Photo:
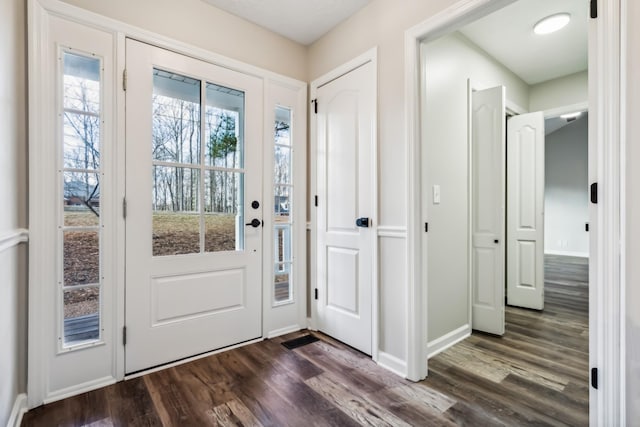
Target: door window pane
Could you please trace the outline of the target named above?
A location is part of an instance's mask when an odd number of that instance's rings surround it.
[[[99,161],[100,149],[99,145],[100,135],[100,118],[96,115],[90,115],[65,111],[64,116],[64,168],[70,168],[92,170],[99,170]]]
[[[239,169],[244,167],[244,144],[243,137],[244,107],[244,93],[236,90],[211,83],[207,83],[207,101],[205,119],[205,137],[206,143],[205,154],[205,161],[206,165],[229,169]]]
[[[153,106],[152,147],[153,159],[158,161],[179,163],[196,164],[200,163],[200,138],[201,128],[200,124],[201,82],[195,79],[166,71],[154,69],[153,84]]]
[[[100,311],[100,286],[65,289],[63,293],[64,344],[75,344],[99,339],[100,321],[99,315]]]
[[[100,60],[69,52],[63,52],[63,91],[64,95],[63,100],[63,105],[64,109],[81,111],[98,115],[100,112]]]
[[[176,167],[154,166],[153,173],[153,255],[157,256],[200,253],[200,225],[199,202],[199,169]]]
[[[276,184],[291,184],[291,148],[284,146],[276,146],[274,154],[274,176]]]
[[[100,198],[99,175],[95,173],[85,172],[63,172],[63,186],[64,226],[71,226],[84,227],[91,226],[98,226],[100,214]]]
[[[206,174],[205,191],[205,252],[243,250],[244,232],[243,208],[244,204],[243,190],[244,186],[244,174],[229,172],[207,170]]]
[[[97,284],[100,282],[99,243],[99,236],[97,231],[65,231],[63,234],[63,252],[64,262],[63,266],[64,276],[64,286],[71,286],[89,284]]]
[[[291,206],[290,194],[291,186],[276,185],[274,189],[274,213],[278,222],[283,221],[288,221],[288,217],[290,216]]]

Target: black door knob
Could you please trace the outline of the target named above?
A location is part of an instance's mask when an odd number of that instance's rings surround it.
[[[356,220],[356,224],[358,227],[362,227],[365,228],[369,227],[369,218],[367,217],[361,217]]]
[[[259,227],[262,223],[259,219],[254,218],[251,222],[246,224],[246,226],[251,226],[255,228]]]
[[[498,244],[499,242],[498,238],[497,240],[496,238],[494,241],[495,244]]]

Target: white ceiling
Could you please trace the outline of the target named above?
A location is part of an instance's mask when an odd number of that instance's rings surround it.
[[[464,27],[461,32],[498,61],[522,78],[528,84],[534,84],[582,71],[587,69],[587,46],[588,2],[584,0],[520,0]],[[371,0],[202,0],[214,6],[266,28],[304,45],[311,44],[335,26],[368,4]],[[533,33],[533,25],[544,17],[561,12],[571,13],[572,19],[568,26],[555,33],[540,36]]]
[[[305,45],[311,44],[338,24],[355,13],[371,1],[369,0],[203,0],[218,8],[245,19],[299,43]]]
[[[582,71],[587,69],[588,33],[588,2],[584,0],[520,0],[460,29],[463,34],[530,85]],[[545,35],[536,35],[533,31],[534,24],[544,17],[561,12],[568,12],[572,18],[569,24],[558,32]]]

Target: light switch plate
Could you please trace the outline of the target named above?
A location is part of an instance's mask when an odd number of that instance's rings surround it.
[[[433,203],[436,204],[440,204],[440,185],[433,185]]]

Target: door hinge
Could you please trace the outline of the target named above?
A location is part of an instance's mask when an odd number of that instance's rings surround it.
[[[428,224],[429,223],[425,222],[425,232],[428,232]]]
[[[123,326],[123,335],[122,333],[123,339],[123,345],[126,345],[127,343],[127,327],[125,326]]]
[[[595,367],[591,369],[591,385],[594,389],[598,389],[598,368],[595,368]]]
[[[590,16],[593,20],[594,19],[598,17],[598,4],[597,0],[590,0]]]
[[[310,102],[314,104],[314,113],[317,114],[318,112],[318,103],[317,99],[318,98],[314,99]]]
[[[123,198],[123,203],[122,207],[123,211],[123,218],[126,219],[127,215],[127,203],[126,198]]]
[[[315,300],[318,300],[318,290],[316,287],[314,291],[314,296]]]
[[[127,69],[124,69],[123,72],[123,90],[126,91],[127,89]]]
[[[598,186],[597,182],[595,182],[590,185],[590,199],[591,203],[596,204],[597,204],[598,200]]]
[[[314,202],[316,208],[318,205],[318,197],[316,194],[314,197]]]

